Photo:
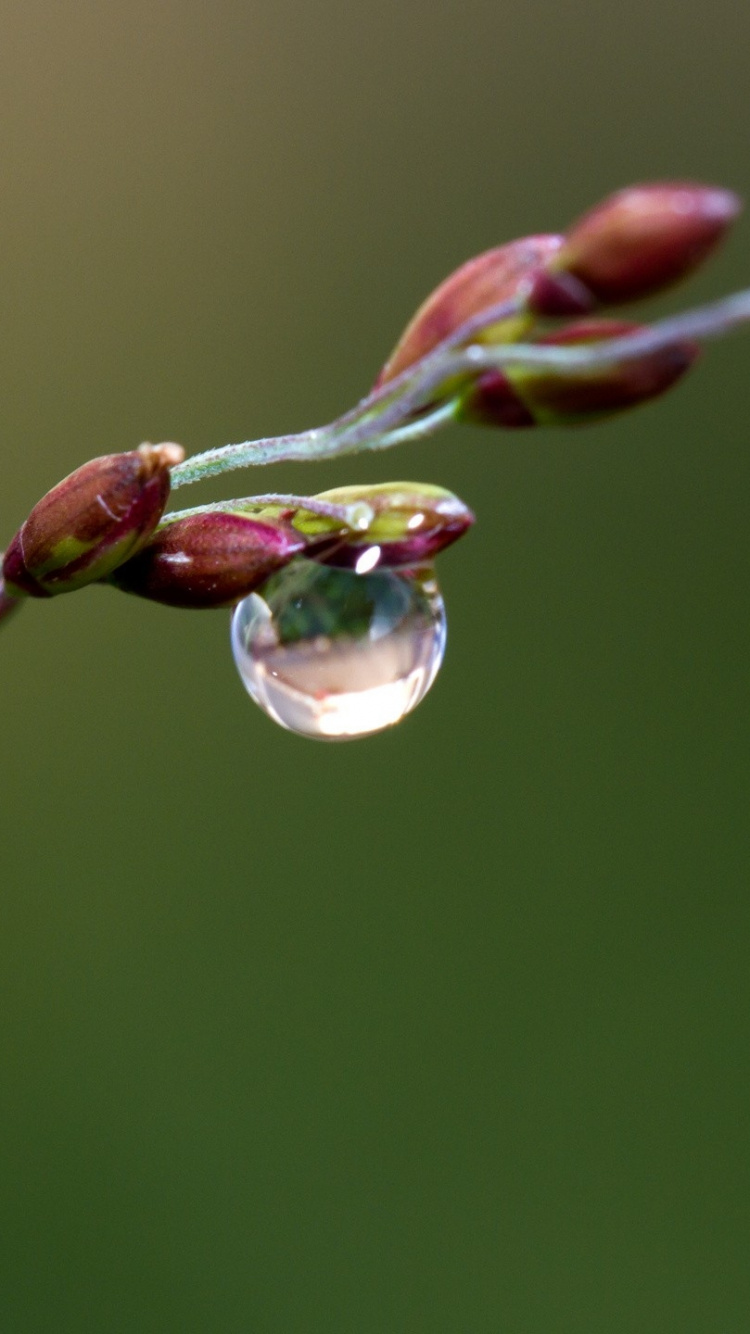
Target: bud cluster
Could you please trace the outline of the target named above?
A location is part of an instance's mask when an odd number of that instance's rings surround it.
[[[459,499],[441,488],[419,483],[393,483],[382,485],[348,487],[326,492],[315,498],[343,508],[362,500],[373,514],[366,526],[351,530],[343,520],[305,508],[304,501],[297,507],[274,504],[254,507],[254,514],[242,509],[209,510],[167,520],[133,558],[118,568],[108,581],[120,589],[171,606],[196,609],[232,606],[296,557],[304,555],[325,564],[357,571],[423,565],[464,533],[473,522],[473,515]]]
[[[676,183],[629,187],[608,198],[573,225],[565,235],[527,236],[466,262],[431,294],[413,317],[375,382],[380,389],[446,341],[497,345],[531,337],[539,345],[587,344],[620,337],[646,326],[589,318],[534,335],[537,320],[589,316],[599,309],[655,295],[695,270],[719,243],[740,210],[740,201],[731,191],[694,184]],[[518,367],[444,381],[439,397],[456,399],[456,416],[467,421],[508,428],[578,424],[645,402],[669,389],[692,365],[699,350],[694,342],[677,338],[672,344],[608,366],[565,372]],[[477,317],[497,309],[504,311],[477,331]],[[470,331],[464,341],[460,336],[463,325]]]
[[[632,186],[604,200],[563,234],[532,235],[488,251],[464,263],[427,298],[408,325],[364,402],[328,427],[297,436],[230,446],[184,461],[182,446],[166,443],[92,459],[58,484],[35,506],[5,551],[0,582],[0,619],[25,597],[45,598],[98,582],[171,606],[191,609],[233,606],[299,557],[355,574],[422,569],[469,528],[474,516],[456,496],[436,486],[408,482],[337,488],[314,498],[262,497],[164,516],[171,487],[247,463],[325,456],[392,442],[431,423],[431,408],[464,421],[506,428],[581,424],[642,403],[668,390],[694,364],[699,346],[669,325],[660,338],[640,337],[649,327],[602,316],[601,310],[656,294],[694,270],[720,242],[740,209],[739,199],[727,190],[687,183]],[[750,318],[750,294],[739,294],[728,324]],[[580,349],[565,355],[540,349]]]

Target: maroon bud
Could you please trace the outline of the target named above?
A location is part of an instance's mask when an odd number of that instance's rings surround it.
[[[576,277],[570,273],[553,273],[540,269],[532,278],[528,301],[528,307],[537,315],[548,317],[563,317],[587,314],[596,309],[598,303],[592,292]]]
[[[35,507],[10,544],[3,561],[4,583],[11,594],[44,597],[73,590],[106,577],[116,566],[128,558],[153,532],[164,510],[170,492],[170,468],[184,459],[184,450],[177,444],[144,445],[134,451],[100,457],[82,466],[54,487]]]
[[[588,291],[597,303],[606,305],[627,302],[655,294],[691,273],[717,246],[740,211],[741,201],[732,191],[689,183],[663,183],[630,187],[612,195],[574,224],[558,251],[545,266],[546,273],[536,279],[529,303],[536,314],[551,315],[571,313],[582,308],[565,303]]]
[[[468,261],[447,278],[420,306],[376,380],[375,388],[386,383],[430,352],[472,317],[503,302],[519,297],[519,309],[508,318],[472,337],[473,342],[494,343],[516,340],[528,327],[531,322],[521,300],[531,282],[532,275],[550,261],[562,244],[561,236],[539,235],[520,239],[486,252]]]
[[[470,390],[462,398],[457,420],[474,425],[482,425],[507,429],[518,429],[532,427],[540,424],[511,381],[509,373],[498,370],[489,370],[480,375]]]
[[[460,417],[466,421],[509,428],[537,425],[575,425],[589,422],[647,401],[665,392],[690,368],[699,353],[698,345],[685,339],[612,365],[561,373],[552,368],[512,366],[503,371],[490,371],[481,376],[464,400]],[[624,322],[592,319],[578,322],[537,340],[539,344],[556,345],[599,342],[635,332],[644,326]]]
[[[209,511],[166,522],[136,555],[112,574],[108,581],[123,591],[174,607],[200,609],[230,606],[252,591],[309,545],[309,539],[286,523],[254,518],[242,513]]]
[[[310,551],[320,563],[365,573],[375,569],[417,566],[430,562],[438,553],[461,537],[474,522],[474,515],[462,501],[452,493],[435,485],[409,482],[398,482],[374,485],[356,485],[328,491],[315,498],[339,505],[351,505],[361,501],[371,508],[374,516],[365,531],[340,532],[327,548],[323,543],[319,551]],[[305,512],[295,517],[295,527],[306,522]],[[314,524],[320,534],[320,519]]]

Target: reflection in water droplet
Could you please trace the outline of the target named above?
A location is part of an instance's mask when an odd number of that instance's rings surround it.
[[[240,675],[250,695],[262,709],[285,728],[313,738],[342,740],[367,735],[399,722],[427,693],[443,660],[446,632],[444,605],[431,568],[375,571],[362,574],[301,559],[293,561],[237,606],[232,618],[232,649]]]

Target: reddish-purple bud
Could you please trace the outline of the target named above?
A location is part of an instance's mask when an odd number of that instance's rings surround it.
[[[522,297],[530,286],[532,276],[551,260],[562,244],[562,238],[554,235],[540,235],[523,238],[486,252],[469,260],[447,278],[420,306],[376,380],[375,388],[386,383],[430,352],[470,318],[503,302]],[[490,343],[511,341],[519,337],[531,324],[523,303],[519,300],[519,309],[510,317],[472,337],[472,341]]]
[[[609,197],[573,225],[559,250],[554,254],[534,282],[529,304],[537,315],[575,314],[585,310],[587,292],[594,303],[606,305],[619,304],[652,295],[680,280],[701,264],[722,239],[742,207],[739,198],[730,190],[680,182],[631,186]]]
[[[196,610],[233,605],[252,592],[299,554],[314,558],[320,562],[365,573],[375,569],[423,565],[465,532],[473,521],[473,514],[452,493],[428,484],[395,483],[379,485],[343,487],[314,498],[340,510],[341,515],[274,503],[258,506],[253,514],[244,510],[195,512],[172,520],[168,518],[134,557],[116,569],[106,581],[121,590],[171,606]],[[348,528],[342,514],[360,509],[366,527]]]
[[[665,392],[690,368],[699,353],[698,345],[685,339],[634,358],[624,359],[613,366],[596,366],[563,375],[552,368],[512,366],[503,371],[490,371],[481,376],[462,402],[461,418],[466,421],[509,428],[543,425],[574,425],[583,424],[645,402]],[[643,326],[617,321],[591,319],[578,322],[536,341],[541,344],[556,345],[599,342],[635,332]]]
[[[285,522],[259,519],[242,513],[209,511],[166,522],[136,555],[112,574],[109,581],[121,590],[174,607],[200,609],[230,606],[252,591],[309,545],[309,539]]]
[[[61,481],[38,503],[11,542],[2,562],[5,585],[11,594],[44,597],[73,590],[106,577],[118,565],[127,559],[156,528],[170,493],[170,468],[184,459],[182,446],[171,444],[143,445],[135,451],[105,456],[90,461]]]
[[[461,537],[474,522],[474,515],[458,497],[443,488],[423,483],[398,482],[385,484],[348,486],[325,492],[315,499],[346,506],[363,502],[371,508],[374,516],[364,531],[338,533],[328,548],[322,545],[319,551],[311,552],[319,562],[364,573],[374,569],[416,566],[430,562],[438,553]],[[302,511],[294,520],[295,527],[302,526],[322,536],[321,518]]]

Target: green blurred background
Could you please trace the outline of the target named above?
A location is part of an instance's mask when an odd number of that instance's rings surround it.
[[[29,607],[2,635],[3,752],[0,925],[0,1326],[11,1333],[412,1334],[672,1334],[750,1327],[750,1000],[748,636],[750,341],[719,345],[673,397],[590,431],[504,434],[459,429],[384,456],[263,472],[236,489],[316,489],[349,481],[416,477],[453,487],[479,514],[475,532],[441,561],[450,627],[447,663],[429,699],[401,729],[349,746],[313,745],[274,728],[246,698],[230,660],[226,613],[181,614],[100,590]],[[10,1],[0,15],[0,345],[1,529],[8,538],[43,491],[91,455],[174,438],[191,450],[328,421],[362,394],[418,301],[463,258],[519,234],[561,227],[609,190],[638,179],[690,176],[749,191],[750,9],[734,0],[579,1],[407,0],[359,7],[339,0]],[[666,309],[750,283],[749,219],[717,261]],[[188,501],[233,491],[231,478]]]

